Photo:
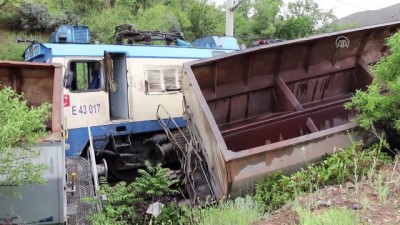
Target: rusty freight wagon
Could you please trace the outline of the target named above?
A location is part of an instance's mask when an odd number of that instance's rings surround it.
[[[327,34],[269,45],[257,47],[208,59],[186,63],[182,80],[187,126],[197,140],[206,163],[212,189],[218,199],[226,195],[237,196],[252,187],[256,181],[275,171],[282,170],[288,172],[293,171],[308,162],[317,160],[325,154],[330,153],[336,149],[346,147],[350,142],[349,134],[358,137],[354,129],[356,125],[350,122],[356,112],[344,110],[343,104],[350,99],[357,89],[364,90],[374,79],[368,67],[379,60],[388,50],[384,45],[386,39],[399,28],[400,24],[397,22]]]
[[[10,87],[19,94],[23,94],[28,106],[38,106],[46,102],[52,105],[51,115],[46,124],[48,135],[44,137],[36,144],[29,148],[37,150],[40,154],[33,162],[45,164],[48,166],[43,177],[46,181],[46,185],[24,185],[12,188],[9,186],[0,185],[0,224],[65,224],[67,219],[66,200],[65,159],[61,111],[62,107],[62,76],[60,64],[30,63],[25,62],[3,61],[0,60],[0,90],[6,87]],[[20,198],[12,195],[5,195],[8,190],[13,190],[20,194]]]
[[[11,187],[0,185],[0,225],[9,223],[16,224],[88,224],[87,215],[96,210],[95,205],[81,200],[81,198],[94,196],[96,183],[92,181],[97,174],[93,168],[94,162],[82,157],[65,157],[65,139],[68,135],[63,126],[63,94],[62,87],[63,83],[62,64],[46,63],[0,61],[0,90],[9,87],[23,96],[29,107],[38,106],[46,102],[51,104],[51,115],[46,124],[48,135],[42,138],[36,145],[28,147],[36,150],[41,154],[32,161],[48,165],[43,177],[46,181],[46,185],[23,185],[12,189],[21,194],[21,198],[13,196],[3,195]]]

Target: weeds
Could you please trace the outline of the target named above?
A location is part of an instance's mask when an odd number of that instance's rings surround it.
[[[177,179],[171,180],[168,175],[166,169],[162,168],[161,164],[157,164],[156,166],[151,165],[150,161],[145,161],[146,170],[140,169],[138,170],[139,176],[134,182],[135,190],[140,193],[142,193],[153,198],[160,198],[163,194],[176,193],[176,190],[171,189],[171,186],[177,183],[178,181]]]
[[[348,182],[356,182],[368,176],[372,176],[376,170],[389,162],[389,157],[379,151],[384,144],[380,143],[367,150],[363,150],[354,144],[341,151],[337,151],[324,159],[318,164],[308,164],[306,169],[302,169],[289,176],[279,172],[271,175],[256,185],[256,194],[253,198],[249,196],[198,208],[192,209],[181,207],[174,203],[167,204],[157,218],[152,218],[151,224],[226,224],[233,225],[250,224],[260,218],[264,211],[275,210],[305,192],[313,192],[326,185]],[[106,186],[101,189],[110,197],[104,211],[92,217],[92,223],[97,224],[122,224],[121,221],[132,223],[138,221],[136,212],[132,208],[142,200],[138,196],[158,198],[166,193],[174,193],[170,187],[177,181],[171,181],[166,174],[166,170],[159,165],[155,166],[146,163],[146,169],[139,172],[140,176],[133,184],[120,183],[113,187]],[[349,210],[332,208],[325,212],[313,215],[309,210],[298,206],[294,209],[299,215],[301,224],[305,225],[312,224],[328,224],[354,224],[358,221],[356,214]],[[378,194],[380,201],[386,201],[390,189],[384,185],[385,178],[378,175],[374,187]],[[366,195],[364,200],[368,201]],[[115,197],[115,201],[111,200]]]
[[[172,202],[166,206],[164,206],[160,214],[157,218],[154,219],[154,224],[159,225],[157,224],[164,225],[187,225],[189,222],[190,214],[190,210],[188,207],[184,206],[181,207],[176,204]]]
[[[172,180],[168,177],[166,169],[162,168],[160,164],[154,166],[146,161],[146,170],[139,170],[139,176],[136,181],[129,184],[125,182],[119,182],[112,186],[103,178],[101,182],[99,195],[106,196],[106,200],[103,204],[103,210],[97,213],[88,216],[88,218],[92,224],[99,225],[110,225],[119,224],[123,225],[128,224],[143,224],[144,217],[143,219],[137,212],[136,207],[145,200],[143,197],[151,198],[153,201],[165,194],[174,192],[171,188],[172,185],[178,182],[177,180]],[[98,199],[89,199],[89,202],[96,203]],[[159,224],[163,224],[161,220]]]
[[[139,216],[134,207],[143,201],[143,199],[139,197],[139,193],[135,189],[134,183],[128,184],[125,182],[120,182],[113,186],[108,184],[105,178],[101,178],[101,184],[99,194],[105,196],[106,196],[106,201],[103,202],[103,209],[99,212],[95,214],[89,215],[88,219],[92,224],[99,225],[109,225],[114,224],[118,225],[129,224],[133,224],[133,222],[139,220]],[[97,203],[97,199],[93,199],[91,200],[87,200],[93,203]]]
[[[375,144],[368,150],[363,150],[355,143],[341,151],[337,151],[327,157],[318,164],[308,164],[307,169],[303,169],[288,176],[280,172],[271,175],[256,184],[256,192],[255,199],[264,206],[266,211],[275,210],[294,198],[301,193],[306,192],[312,192],[323,186],[352,181],[356,181],[388,163],[390,158],[380,151],[384,143]],[[384,188],[380,190],[384,193]]]
[[[224,203],[220,202],[217,206],[201,208],[194,209],[190,214],[190,224],[207,225],[211,224],[236,225],[246,225],[250,224],[258,219],[263,215],[262,208],[260,205],[249,196],[243,197],[245,198],[239,197],[233,200],[229,200]]]
[[[386,183],[385,175],[381,173],[379,173],[376,178],[372,183],[374,188],[377,193],[378,198],[381,204],[382,203],[386,203],[387,200],[390,193],[390,190],[388,186],[384,184]]]
[[[348,209],[335,208],[331,208],[324,211],[320,213],[316,213],[312,212],[308,209],[299,207],[295,209],[299,217],[300,225],[354,225],[358,223],[358,217],[356,213]]]

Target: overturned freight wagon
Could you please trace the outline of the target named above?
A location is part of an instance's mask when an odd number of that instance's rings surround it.
[[[333,152],[335,148],[344,148],[350,143],[349,132],[356,136],[354,129],[356,125],[350,122],[356,112],[344,110],[343,104],[359,89],[363,90],[372,82],[373,78],[368,66],[379,60],[388,50],[384,45],[386,39],[400,27],[400,22],[392,23],[332,33],[280,43],[268,46],[262,46],[208,59],[188,63],[184,65],[183,87],[184,101],[188,126],[200,143],[209,174],[212,188],[218,198],[229,195],[239,195],[253,186],[256,181],[272,172],[281,170],[290,172],[310,161],[316,160],[325,154]]]
[[[51,103],[52,107],[51,117],[46,124],[48,135],[40,140],[32,149],[38,150],[40,154],[33,162],[46,164],[49,168],[45,171],[44,178],[46,181],[46,185],[27,185],[15,187],[4,186],[0,185],[0,224],[65,224],[66,218],[65,167],[65,153],[61,118],[62,84],[61,64],[29,63],[24,62],[2,61],[0,60],[0,90],[6,87],[10,87],[19,94],[23,94],[28,106],[38,106],[46,102]],[[20,194],[19,198],[13,195],[5,195],[9,190],[13,190]]]

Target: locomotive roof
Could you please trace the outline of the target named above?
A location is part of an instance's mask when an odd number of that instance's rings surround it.
[[[102,57],[105,51],[112,53],[124,53],[129,58],[177,58],[196,59],[205,58],[228,52],[235,51],[231,49],[219,49],[185,47],[175,46],[145,45],[106,45],[98,44],[100,45],[92,44],[62,44],[40,43],[34,43],[25,50],[24,56],[26,61],[45,61],[50,58],[56,57],[77,56],[83,56]]]

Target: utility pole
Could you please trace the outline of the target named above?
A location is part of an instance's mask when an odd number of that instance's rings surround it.
[[[234,12],[233,5],[233,0],[227,0],[226,3],[226,36],[233,36],[233,10]]]

